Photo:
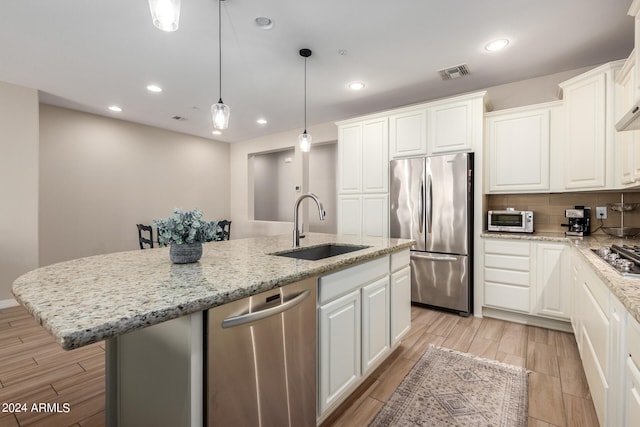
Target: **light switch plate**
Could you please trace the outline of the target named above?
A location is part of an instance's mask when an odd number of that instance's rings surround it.
[[[596,218],[599,219],[607,219],[607,210],[606,206],[604,207],[596,207]]]

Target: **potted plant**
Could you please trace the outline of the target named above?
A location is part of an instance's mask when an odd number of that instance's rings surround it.
[[[176,207],[173,211],[173,215],[165,219],[152,220],[158,230],[158,239],[161,244],[165,245],[170,244],[170,258],[172,262],[180,264],[197,262],[202,257],[202,243],[215,240],[217,229],[217,221],[206,221],[202,220],[203,212],[198,209],[187,211]]]

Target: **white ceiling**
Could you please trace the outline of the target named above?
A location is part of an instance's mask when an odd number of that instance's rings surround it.
[[[211,135],[210,105],[218,101],[218,4],[216,0],[182,0],[179,31],[172,33],[161,32],[152,25],[147,0],[4,0],[0,12],[0,80],[41,90],[42,102],[228,142],[232,142],[303,127],[304,60],[298,55],[299,48],[310,48],[313,52],[307,63],[308,125],[318,124],[520,80],[625,58],[633,48],[633,19],[626,14],[632,0],[227,0],[222,3],[222,98],[231,108],[230,128],[217,138]],[[441,81],[437,70],[466,62],[471,74],[461,79]],[[512,40],[508,48],[495,54],[483,50],[484,43],[502,36]],[[275,24],[270,32],[256,28],[253,21],[257,16],[271,17]],[[366,88],[358,92],[349,91],[345,85],[354,79],[366,82]],[[147,92],[145,86],[153,82],[165,89],[160,95]],[[125,111],[111,114],[106,108],[115,103]],[[256,125],[259,116],[268,119],[268,125]],[[179,122],[171,119],[175,114],[187,119]]]

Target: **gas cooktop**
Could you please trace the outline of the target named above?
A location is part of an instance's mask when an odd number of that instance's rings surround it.
[[[640,278],[640,246],[621,245],[613,245],[610,247],[605,247],[597,249],[592,249],[593,252],[608,263],[614,269],[624,276]]]

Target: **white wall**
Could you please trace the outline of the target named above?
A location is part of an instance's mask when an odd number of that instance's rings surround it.
[[[16,278],[38,266],[38,135],[39,131],[38,120],[38,95],[36,90],[16,86],[0,82],[0,237],[0,308],[12,302],[11,285]]]
[[[230,218],[229,199],[229,148],[228,144],[123,121],[47,105],[40,105],[40,265],[97,254],[138,249],[136,223],[151,224],[153,219],[169,216],[174,207],[203,209],[206,220]],[[235,221],[232,225],[232,239],[235,226]]]
[[[310,231],[334,234],[338,233],[337,232],[337,141],[332,143],[320,145],[314,148],[309,154],[308,170],[309,180],[309,191],[315,193],[321,200],[326,213],[325,220],[321,222],[314,206],[309,207],[308,222]]]
[[[300,129],[266,136],[241,142],[230,144],[230,181],[231,185],[230,194],[231,217],[233,218],[233,233],[237,238],[264,235],[271,235],[292,233],[293,228],[291,222],[253,221],[248,213],[253,212],[253,202],[250,198],[249,184],[254,179],[249,172],[248,163],[250,154],[285,149],[295,145],[296,149],[293,162],[295,170],[294,186],[299,184],[304,192],[308,191],[308,186],[303,176],[303,162],[308,164],[308,154],[301,153],[297,147],[298,136]],[[312,136],[315,144],[337,140],[337,126],[332,122],[314,126],[308,127],[308,131]],[[297,197],[301,193],[295,193]]]

